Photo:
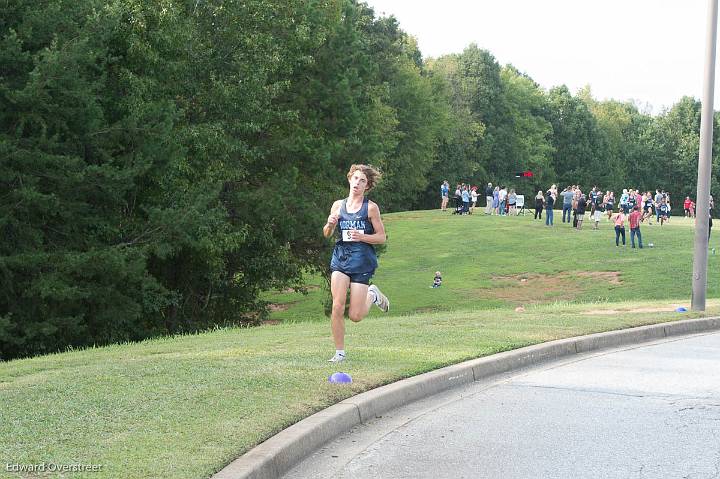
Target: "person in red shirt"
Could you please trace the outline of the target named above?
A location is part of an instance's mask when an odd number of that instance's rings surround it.
[[[643,248],[641,232],[640,231],[640,223],[642,216],[638,206],[635,206],[629,216],[630,235],[631,245],[632,248],[635,248],[635,241],[634,239],[636,235],[638,239],[639,248],[642,249]]]
[[[692,202],[689,197],[686,197],[683,204],[685,217],[688,218],[692,217],[690,211],[691,206]]]

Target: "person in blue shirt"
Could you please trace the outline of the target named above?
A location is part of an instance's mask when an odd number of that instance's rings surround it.
[[[463,206],[462,213],[463,215],[467,215],[469,212],[470,196],[469,187],[467,184],[462,190],[461,194]]]
[[[449,197],[449,184],[447,180],[445,180],[442,184],[440,189],[441,193],[441,209],[442,211],[446,211],[447,206]]]
[[[629,196],[628,191],[627,189],[623,189],[623,193],[622,193],[620,198],[619,205],[625,215],[627,215],[629,211],[628,206],[628,202]]]
[[[353,164],[347,174],[349,189],[348,197],[334,202],[326,223],[323,228],[323,234],[327,239],[335,233],[337,237],[330,264],[331,274],[331,292],[333,301],[331,317],[331,328],[336,350],[335,354],[329,362],[342,362],[346,355],[344,347],[345,325],[344,319],[347,291],[350,290],[349,319],[354,322],[359,322],[366,316],[373,303],[386,313],[391,305],[386,296],[374,285],[368,284],[377,266],[377,258],[373,244],[385,244],[386,236],[378,205],[366,198],[365,194],[375,186],[381,177],[380,172],[370,165]]]
[[[575,193],[575,187],[568,186],[559,194],[563,199],[563,216],[562,221],[563,223],[567,222],[570,223],[571,221],[572,204]],[[567,216],[567,221],[565,220]]]

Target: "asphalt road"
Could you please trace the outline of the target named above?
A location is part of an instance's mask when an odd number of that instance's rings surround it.
[[[401,408],[356,428],[330,443],[290,471],[286,478],[589,478],[720,478],[720,332],[681,337],[574,357],[484,382],[480,381]]]

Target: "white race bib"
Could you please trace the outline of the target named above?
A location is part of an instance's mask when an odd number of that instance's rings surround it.
[[[342,240],[346,242],[357,241],[350,238],[352,237],[350,235],[352,231],[358,231],[356,230],[348,229],[350,230],[342,230]]]

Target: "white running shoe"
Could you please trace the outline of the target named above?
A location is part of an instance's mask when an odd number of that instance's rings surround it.
[[[374,292],[377,300],[373,303],[377,306],[384,312],[388,312],[390,307],[390,303],[387,297],[381,292],[377,286],[373,284],[374,285],[370,285],[369,290]]]
[[[335,354],[332,358],[327,361],[333,363],[337,363],[341,362],[345,360],[345,355],[340,355],[342,354],[335,353]]]

